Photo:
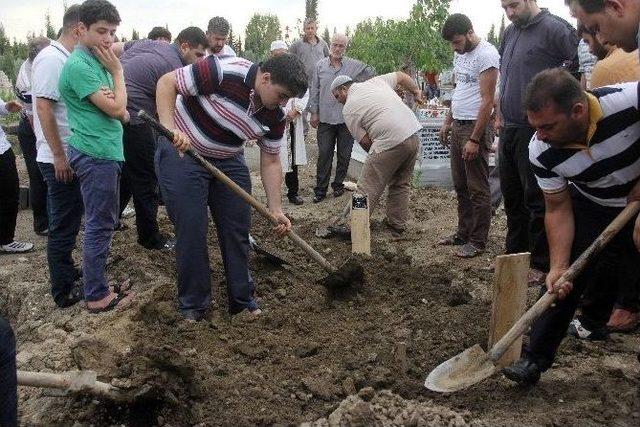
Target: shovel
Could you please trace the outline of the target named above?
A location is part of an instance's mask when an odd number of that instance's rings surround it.
[[[435,392],[453,392],[464,389],[489,377],[497,371],[497,363],[513,342],[523,334],[541,314],[545,312],[557,299],[557,294],[545,293],[512,327],[486,354],[477,344],[436,367],[426,378],[425,387]],[[564,282],[570,282],[582,271],[589,261],[603,249],[608,243],[640,210],[640,202],[635,201],[628,204],[625,208],[554,284],[556,288]]]
[[[330,264],[325,258],[292,230],[287,232],[287,236],[308,255],[330,274],[320,282],[330,290],[337,290],[350,287],[355,284],[362,285],[364,278],[364,270],[362,266],[352,260],[347,261],[344,265],[337,269]],[[264,217],[275,225],[279,225],[278,220],[270,213],[268,209],[217,168],[207,161],[198,153],[192,149],[188,149],[185,153],[191,157],[217,179],[248,203]],[[138,117],[172,142],[174,138],[173,133],[161,124],[153,117],[143,110],[139,110]]]

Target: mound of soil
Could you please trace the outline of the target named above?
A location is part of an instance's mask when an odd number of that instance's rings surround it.
[[[37,250],[29,255],[0,257],[0,311],[12,322],[18,339],[18,366],[22,370],[57,372],[76,369],[97,370],[100,379],[139,394],[139,399],[128,406],[86,396],[61,396],[47,390],[20,388],[20,416],[24,425],[286,425],[306,422],[318,425],[594,425],[602,424],[635,425],[640,421],[639,374],[635,353],[640,341],[637,334],[615,335],[609,342],[588,343],[567,339],[556,364],[535,389],[521,389],[497,375],[470,389],[445,396],[424,389],[424,377],[440,363],[479,342],[483,347],[488,335],[493,257],[501,252],[505,225],[503,213],[494,218],[488,252],[473,260],[457,260],[450,249],[437,246],[437,240],[455,230],[455,195],[445,190],[423,189],[415,191],[410,205],[414,219],[401,237],[389,232],[382,223],[384,204],[372,220],[372,257],[356,259],[364,274],[361,284],[342,295],[330,295],[321,282],[327,273],[291,242],[274,238],[268,221],[254,215],[252,234],[262,246],[286,257],[291,263],[280,268],[255,255],[250,264],[263,314],[259,319],[245,314],[229,317],[222,264],[214,228],[209,234],[213,298],[212,311],[200,323],[186,323],[176,311],[176,276],[174,254],[145,250],[136,244],[135,219],[127,220],[130,230],[115,235],[107,272],[113,280],[131,279],[136,296],[133,303],[119,311],[93,316],[80,306],[64,310],[56,309],[49,294],[45,240],[32,234],[30,212],[20,212],[18,237],[34,239]],[[301,206],[285,206],[298,233],[337,267],[351,259],[349,242],[316,238],[314,230],[340,211],[347,198],[329,198],[321,204],[311,204],[312,167],[303,169],[301,194],[308,202]],[[161,210],[161,229],[171,234],[172,226]],[[254,193],[264,201],[259,178],[255,176]],[[538,290],[531,289],[529,297],[532,302]]]

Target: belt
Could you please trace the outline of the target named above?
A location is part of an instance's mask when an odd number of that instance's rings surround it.
[[[459,125],[463,125],[474,124],[476,120],[461,120],[455,119],[452,121],[456,123]]]

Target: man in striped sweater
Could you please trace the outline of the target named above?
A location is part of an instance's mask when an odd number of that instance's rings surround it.
[[[640,124],[638,82],[602,87],[587,94],[569,73],[559,68],[540,72],[528,87],[525,102],[529,121],[536,131],[529,145],[530,163],[545,197],[545,223],[550,252],[550,270],[546,280],[546,291],[558,293],[559,301],[532,324],[529,343],[519,361],[503,370],[507,377],[521,384],[536,384],[541,373],[552,365],[558,348],[567,331],[580,338],[604,340],[607,336],[606,323],[616,298],[619,285],[626,281],[637,281],[640,277],[640,256],[633,245],[633,223],[626,225],[572,283],[566,282],[554,289],[554,284],[573,262],[624,208],[631,193],[636,193],[640,175]],[[583,292],[588,288],[596,291],[582,305],[582,314],[571,322]]]
[[[280,144],[285,128],[285,115],[281,107],[292,97],[303,96],[307,89],[307,77],[302,63],[291,54],[283,54],[256,65],[243,58],[208,56],[201,61],[164,75],[158,82],[157,93],[158,113],[161,123],[175,132],[174,146],[182,151],[192,147],[246,191],[251,192],[251,180],[243,155],[244,141],[257,139],[261,154],[260,169],[269,209],[280,223],[275,229],[277,234],[284,235],[292,225],[281,209],[281,192],[282,176],[279,156]],[[160,138],[156,159],[160,185],[170,218],[176,227],[179,310],[187,320],[200,320],[210,305],[211,287],[207,240],[207,204],[215,222],[224,265],[231,315],[246,310],[254,314],[261,313],[253,297],[254,287],[248,268],[249,231],[251,214],[249,205],[222,183],[216,180],[201,166],[190,157],[179,156],[166,138]]]

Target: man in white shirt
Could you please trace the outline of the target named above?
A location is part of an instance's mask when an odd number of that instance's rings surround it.
[[[34,106],[34,130],[36,135],[37,157],[38,166],[47,184],[48,189],[47,200],[49,208],[49,236],[47,242],[47,257],[50,275],[52,296],[57,305],[62,308],[68,307],[83,299],[83,289],[78,268],[74,264],[72,252],[75,247],[83,213],[83,204],[79,184],[68,162],[66,141],[71,133],[67,119],[67,108],[59,93],[58,83],[62,68],[78,40],[78,5],[71,5],[64,15],[62,32],[58,40],[54,41],[35,58],[32,69],[32,90]]]
[[[394,90],[398,85],[413,94],[419,102],[423,97],[420,89],[412,78],[403,72],[395,72],[376,77],[361,83],[354,83],[351,77],[342,74],[335,78],[330,88],[333,95],[339,103],[344,105],[343,114],[346,127],[363,149],[369,153],[358,184],[358,191],[368,196],[370,212],[374,211],[384,191],[388,186],[386,209],[386,225],[395,233],[402,233],[406,228],[409,217],[409,199],[411,191],[410,185],[419,148],[419,140],[416,133],[422,128],[415,115],[404,103]],[[332,229],[340,235],[348,230]]]
[[[492,142],[487,139],[487,129],[493,108],[495,91],[500,63],[500,58],[496,48],[488,42],[484,41],[474,32],[472,23],[465,14],[453,14],[446,21],[442,30],[442,37],[451,43],[454,50],[454,71],[456,87],[453,93],[451,110],[440,131],[440,139],[443,144],[448,146],[447,135],[451,132],[450,152],[452,176],[458,201],[458,227],[455,234],[440,241],[441,245],[458,245],[462,247],[455,254],[460,257],[469,258],[474,257],[484,252],[486,246],[491,217],[491,201],[488,177],[489,173],[488,160],[489,149]]]
[[[230,31],[230,26],[228,21],[224,17],[216,16],[209,20],[206,33],[209,44],[209,53],[219,57],[232,56],[236,56],[236,52],[227,44]]]

